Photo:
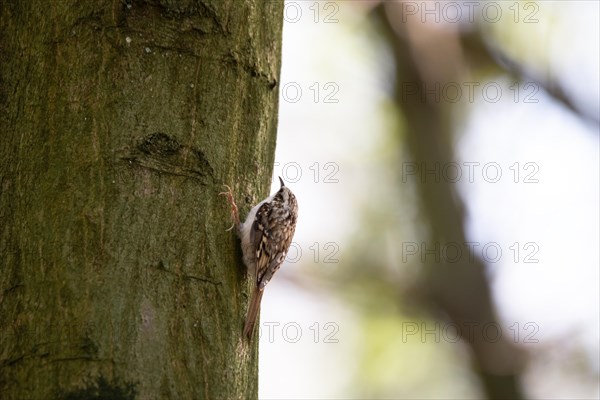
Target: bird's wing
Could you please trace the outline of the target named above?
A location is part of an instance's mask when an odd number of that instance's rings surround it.
[[[274,274],[280,267],[284,261],[291,243],[295,228],[295,224],[290,224],[289,217],[289,210],[280,209],[270,210],[271,214],[268,217],[269,224],[268,234],[262,244],[262,252],[268,255],[263,261],[267,264],[258,270],[258,279],[259,287],[262,288],[268,283]]]
[[[271,261],[272,256],[275,252],[271,238],[271,230],[269,214],[271,209],[269,203],[264,203],[258,210],[251,231],[251,241],[255,250],[256,268],[256,283],[259,288],[260,286],[260,282]]]

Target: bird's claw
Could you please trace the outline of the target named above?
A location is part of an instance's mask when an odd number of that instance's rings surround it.
[[[220,192],[219,195],[225,195],[232,198],[232,190],[228,185],[224,184],[223,185],[226,189],[227,187],[227,192]]]
[[[223,184],[223,186],[227,188],[227,192],[220,192],[219,195],[222,195],[227,197],[227,201],[228,201],[231,207],[231,214],[233,221],[233,222],[232,226],[228,229],[225,231],[231,231],[236,225],[239,226],[240,224],[237,205],[235,203],[233,196],[232,189],[227,185]]]

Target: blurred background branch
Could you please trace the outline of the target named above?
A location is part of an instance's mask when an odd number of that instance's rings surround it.
[[[458,30],[444,31],[433,28],[410,16],[404,24],[397,16],[399,2],[382,3],[372,13],[381,23],[384,35],[395,55],[396,71],[396,103],[405,120],[408,148],[413,161],[421,167],[434,169],[434,165],[446,165],[454,160],[453,135],[445,104],[433,96],[404,96],[407,85],[416,89],[417,93],[427,94],[427,89],[453,82],[464,81],[468,72],[464,52],[473,50],[462,47]],[[447,317],[459,327],[462,338],[466,338],[471,348],[476,372],[480,376],[489,399],[519,399],[523,397],[520,389],[519,376],[521,361],[517,351],[510,343],[504,340],[490,344],[481,334],[469,335],[468,326],[474,325],[479,328],[497,322],[483,263],[476,255],[472,260],[449,264],[433,263],[424,266],[426,270],[424,284],[432,304],[441,311],[438,315]],[[428,224],[428,242],[432,247],[438,244],[467,242],[464,230],[464,207],[453,183],[443,180],[428,179],[416,182],[425,223]]]
[[[598,114],[592,113],[583,109],[574,103],[572,99],[567,94],[560,83],[550,78],[542,78],[509,56],[505,54],[488,40],[486,40],[483,32],[476,30],[477,31],[462,32],[460,36],[461,43],[464,49],[466,58],[480,68],[492,68],[510,76],[513,80],[517,80],[521,82],[530,82],[542,89],[555,100],[572,112],[579,118],[589,123],[597,130],[600,126],[600,121]]]

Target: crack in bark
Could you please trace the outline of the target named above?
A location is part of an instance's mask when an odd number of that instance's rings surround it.
[[[131,165],[136,165],[157,172],[170,175],[192,178],[198,180],[201,184],[206,185],[214,180],[214,170],[210,164],[202,150],[181,144],[173,137],[158,131],[146,137],[127,155],[121,157],[122,160],[126,161]]]

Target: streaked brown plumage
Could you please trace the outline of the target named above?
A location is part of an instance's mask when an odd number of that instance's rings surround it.
[[[241,240],[244,261],[253,280],[254,284],[243,333],[248,339],[252,336],[264,289],[284,261],[290,246],[295,230],[298,213],[298,205],[294,195],[284,184],[280,177],[281,186],[278,192],[257,204],[249,213],[244,223],[240,223],[235,203],[230,189],[222,194],[226,195],[232,207],[232,214],[238,234]]]

